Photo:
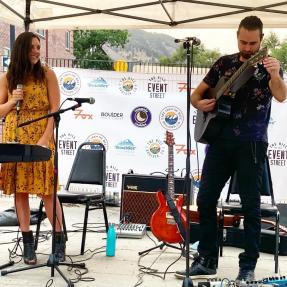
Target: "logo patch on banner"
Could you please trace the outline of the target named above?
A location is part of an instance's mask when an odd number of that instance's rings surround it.
[[[168,83],[167,83],[165,78],[161,76],[152,76],[149,80],[148,84],[147,85],[148,91],[150,98],[160,99],[164,99],[165,95],[167,91]]]
[[[115,149],[118,150],[128,152],[134,152],[136,148],[136,147],[130,139],[126,139],[122,141],[121,141],[115,145]]]
[[[109,165],[108,167],[107,165],[106,176],[106,185],[107,189],[108,187],[113,188],[117,188],[120,180],[120,174],[117,167],[113,165]]]
[[[88,142],[98,143],[102,143],[105,147],[106,151],[108,150],[108,142],[105,136],[101,134],[97,133],[92,133],[94,134],[89,135],[85,141]]]
[[[199,189],[202,172],[202,169],[194,169],[196,170],[192,170],[191,172],[194,182],[193,180],[193,185],[197,190]]]
[[[146,151],[149,156],[153,158],[158,158],[163,155],[165,150],[165,146],[164,142],[158,139],[152,139],[148,141],[146,145]]]
[[[131,116],[131,120],[135,126],[136,125],[138,127],[145,127],[150,124],[152,117],[150,110],[148,108],[141,106],[139,107],[137,107],[132,111]]]
[[[129,76],[130,77],[124,77],[120,80],[119,85],[119,89],[123,95],[130,95],[136,92],[137,88],[136,80],[133,78]]]
[[[124,116],[125,115],[121,112],[108,112],[102,111],[100,114],[101,119],[116,120],[123,120]]]
[[[160,122],[163,127],[164,128],[168,130],[175,130],[181,127],[182,124],[184,119],[184,116],[181,110],[178,108],[174,106],[170,106],[166,107],[160,112],[159,119]]]
[[[287,154],[287,145],[286,143],[278,142],[279,143],[275,143],[269,144],[267,153],[269,160],[269,164],[275,166],[280,166],[284,167],[286,166]]]
[[[69,72],[65,72],[59,76],[59,82],[60,88],[62,93],[68,96],[74,95],[75,94],[80,90],[81,86],[81,82],[80,78],[76,73],[68,71]]]
[[[75,141],[76,137],[74,134],[70,133],[65,133],[59,136],[58,146],[61,154],[62,155],[73,156],[78,147],[78,142],[76,139]]]
[[[108,86],[108,84],[106,80],[102,77],[98,77],[98,78],[92,80],[88,83],[88,87],[93,88],[107,88]]]

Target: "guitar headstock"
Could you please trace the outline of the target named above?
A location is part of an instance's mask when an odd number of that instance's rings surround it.
[[[166,131],[166,135],[165,142],[168,146],[173,146],[175,144],[174,137],[172,132]]]
[[[262,60],[267,56],[268,56],[268,49],[269,48],[265,47],[260,50],[254,55],[249,59],[247,61],[249,65],[253,66]]]

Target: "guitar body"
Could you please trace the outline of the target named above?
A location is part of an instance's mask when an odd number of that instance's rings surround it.
[[[225,77],[221,77],[218,82],[214,89],[208,89],[207,92],[204,96],[204,98],[215,99],[216,101],[216,106],[214,110],[210,112],[197,111],[197,116],[195,125],[194,136],[195,141],[203,143],[210,143],[215,140],[218,136],[221,130],[222,122],[230,118],[231,112],[231,107],[232,99],[235,95],[238,90],[251,78],[254,73],[255,69],[254,65],[260,61],[268,55],[268,49],[265,47],[256,54],[242,64],[240,68],[229,78]]]
[[[169,243],[178,243],[183,242],[183,240],[177,225],[171,213],[171,211],[168,205],[165,197],[161,191],[158,191],[156,195],[159,206],[157,210],[153,214],[151,218],[150,224],[152,232],[158,240]],[[183,204],[184,204],[184,200],[183,196],[179,196],[176,200],[175,204],[181,220],[186,227],[186,215],[182,208]]]
[[[221,130],[223,125],[222,121],[223,121],[229,118],[231,113],[231,98],[229,97],[222,96],[217,102],[215,110],[211,112],[203,112],[197,109],[197,114],[194,131],[194,137],[195,141],[202,143],[210,143],[217,138]]]
[[[221,126],[220,121],[216,116],[216,113],[210,112],[208,113],[197,110],[197,114],[196,119],[194,130],[194,138],[196,142],[204,143],[205,144],[209,143],[218,136],[221,130]]]

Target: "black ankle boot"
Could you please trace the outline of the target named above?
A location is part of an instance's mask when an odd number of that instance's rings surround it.
[[[217,270],[217,260],[214,258],[205,258],[201,256],[200,256],[196,258],[192,264],[189,269],[189,277],[192,279],[211,279],[216,277]],[[184,271],[176,271],[175,276],[178,278],[182,279],[186,277],[186,270],[182,270]]]
[[[34,240],[32,231],[27,231],[29,232],[22,232],[23,240],[24,252],[23,256],[24,260],[24,263],[30,265],[35,265],[37,261],[37,260],[34,247]]]
[[[65,261],[65,257],[66,241],[65,236],[63,232],[56,232],[55,235],[55,257],[57,257],[58,261],[61,262]]]

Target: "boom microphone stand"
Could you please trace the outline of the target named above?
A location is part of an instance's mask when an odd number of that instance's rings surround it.
[[[46,118],[53,117],[55,125],[55,142],[54,165],[54,176],[53,207],[53,211],[52,234],[52,252],[49,256],[47,263],[37,265],[33,266],[29,266],[12,270],[5,270],[1,271],[1,275],[3,276],[11,273],[44,267],[51,267],[51,277],[54,277],[54,270],[56,269],[61,276],[67,284],[68,287],[74,287],[74,283],[69,279],[68,280],[59,268],[59,265],[76,266],[73,264],[59,262],[55,254],[55,237],[56,215],[56,202],[57,194],[58,172],[58,133],[60,118],[60,114],[61,114],[69,110],[74,110],[82,105],[80,101],[78,103],[70,107],[65,109],[61,109],[56,112],[50,113],[48,114],[30,121],[28,121],[18,125],[18,127],[22,127]],[[84,268],[86,264],[77,265],[80,268]]]
[[[190,179],[190,145],[191,141],[190,136],[190,106],[191,84],[191,79],[193,64],[193,50],[194,46],[200,45],[200,40],[194,37],[188,37],[182,40],[178,39],[175,40],[176,43],[183,42],[183,48],[186,49],[187,69],[187,93],[186,97],[187,117],[186,143],[187,149],[186,163],[185,188],[184,193],[186,196],[186,205],[187,223],[186,230],[185,247],[186,269],[186,277],[184,278],[182,286],[185,287],[193,287],[193,283],[189,275],[189,268],[190,262],[189,264],[190,259],[189,255],[190,251],[190,224],[189,219],[190,207],[191,199],[190,201],[191,193],[193,196],[193,178]]]

